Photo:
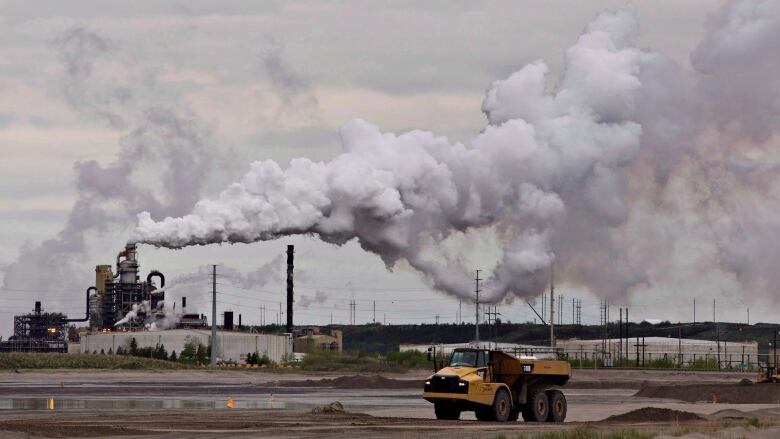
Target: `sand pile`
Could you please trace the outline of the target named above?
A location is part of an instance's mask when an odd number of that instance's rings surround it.
[[[380,375],[352,375],[329,379],[294,381],[287,381],[276,383],[280,386],[293,387],[322,387],[342,389],[403,389],[418,388],[422,390],[423,384],[421,380],[401,380],[384,377]]]
[[[313,408],[312,411],[313,414],[322,414],[343,413],[344,411],[344,407],[339,401],[335,401],[323,406]]]
[[[604,421],[611,422],[676,422],[701,420],[705,419],[694,413],[669,409],[652,407],[646,407],[622,414],[609,417]]]
[[[655,385],[649,384],[642,387],[635,395],[641,397],[675,399],[687,402],[702,402],[744,404],[775,404],[780,403],[780,384],[758,384],[754,385],[730,384],[701,384],[679,385]]]

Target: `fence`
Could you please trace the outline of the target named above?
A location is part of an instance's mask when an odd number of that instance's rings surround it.
[[[684,345],[681,341],[675,346],[671,343],[649,343],[637,338],[636,342],[625,340],[619,343],[602,343],[606,349],[588,348],[583,344],[565,347],[560,357],[569,361],[573,366],[582,368],[605,367],[684,369],[717,370],[756,371],[778,363],[773,353],[759,354],[755,343],[728,344],[724,342],[714,345],[704,342],[697,344],[688,340]]]

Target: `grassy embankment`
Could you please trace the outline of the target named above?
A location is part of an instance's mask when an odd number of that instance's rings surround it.
[[[130,369],[149,370],[194,368],[208,363],[174,361],[127,355],[39,353],[2,353],[0,357],[0,370],[41,369]],[[393,352],[383,355],[354,352],[339,353],[319,351],[307,355],[303,361],[296,363],[275,364],[268,362],[263,369],[251,369],[249,370],[311,371],[382,372],[403,372],[410,369],[427,369],[432,367],[425,354],[417,352]]]
[[[403,372],[410,369],[432,369],[432,364],[427,358],[427,354],[416,352],[389,352],[385,355],[360,352],[346,352],[340,353],[324,351],[318,351],[307,354],[301,362],[294,367],[307,371],[342,371],[365,372]]]
[[[69,354],[49,353],[2,353],[0,357],[0,370],[39,369],[169,369],[179,369],[191,367],[182,363],[130,356],[112,355]]]

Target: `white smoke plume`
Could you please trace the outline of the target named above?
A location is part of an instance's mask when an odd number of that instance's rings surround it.
[[[217,268],[219,278],[233,286],[244,289],[262,288],[271,285],[284,283],[286,279],[286,261],[284,253],[278,255],[268,262],[251,271],[246,272],[221,264]],[[177,275],[173,280],[176,288],[167,287],[164,289],[177,291],[183,287],[205,282],[211,282],[213,270],[212,265],[203,265],[193,272]],[[304,268],[297,267],[295,273],[296,280],[304,281],[310,277]]]
[[[162,314],[161,318],[156,318],[151,324],[149,330],[162,330],[174,328],[177,326],[180,321],[184,311],[182,308],[177,308],[175,300],[165,299],[167,300],[161,301],[158,305]]]
[[[152,310],[149,301],[143,301],[140,303],[133,304],[131,309],[125,316],[125,317],[115,323],[115,327],[123,325],[135,320],[139,317],[140,314],[149,314]]]
[[[143,72],[137,74],[144,79],[131,77],[122,81],[94,74],[109,57],[113,62],[126,64],[128,75],[132,75],[132,60],[124,59],[118,44],[88,29],[74,26],[55,39],[52,45],[62,64],[63,78],[60,87],[66,100],[77,113],[87,118],[102,120],[122,134],[115,161],[106,165],[91,160],[74,163],[76,199],[65,226],[56,236],[36,245],[27,244],[21,249],[17,260],[6,267],[3,287],[54,290],[66,287],[82,288],[89,279],[73,275],[80,272],[89,277],[89,271],[80,266],[90,237],[130,226],[137,212],[148,211],[160,216],[185,214],[200,197],[207,178],[219,164],[214,159],[218,151],[210,131],[181,103],[160,98],[154,78]]]
[[[272,161],[255,161],[242,180],[229,186],[216,199],[200,200],[190,214],[156,221],[151,213],[141,213],[131,240],[170,248],[217,243],[263,241],[294,234],[308,234],[339,245],[355,238],[365,250],[378,254],[390,269],[402,260],[423,273],[435,288],[466,299],[472,297],[472,270],[437,250],[454,234],[493,230],[503,241],[502,257],[484,285],[486,300],[496,302],[508,296],[530,297],[547,287],[552,262],[560,279],[585,286],[599,295],[616,298],[673,285],[686,289],[716,287],[727,292],[770,291],[780,280],[774,264],[780,254],[772,239],[780,230],[776,146],[780,122],[780,52],[775,48],[780,36],[780,2],[745,0],[729,2],[709,20],[702,43],[692,53],[693,70],[688,70],[663,55],[634,47],[639,28],[632,6],[598,15],[565,54],[565,71],[552,88],[547,66],[542,60],[531,63],[489,87],[482,107],[489,124],[466,146],[418,129],[397,136],[359,119],[342,127],[343,154],[326,163],[297,158],[286,169]]]
[[[300,308],[307,309],[313,305],[321,305],[325,303],[328,298],[327,294],[323,291],[317,290],[314,295],[301,295],[296,301]]]

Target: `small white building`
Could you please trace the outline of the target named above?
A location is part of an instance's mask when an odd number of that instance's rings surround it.
[[[460,348],[474,348],[499,350],[517,356],[533,356],[539,359],[556,357],[556,350],[549,347],[523,344],[481,341],[475,342],[444,344],[400,344],[399,351],[404,352],[408,351],[427,352],[429,347],[435,347],[438,354],[449,356],[453,350]]]
[[[178,356],[188,342],[209,346],[211,342],[211,331],[206,329],[172,329],[174,330],[124,332],[92,333],[82,334],[80,343],[72,346],[78,346],[78,351],[68,353],[93,353],[102,351],[106,353],[110,351],[115,353],[120,346],[127,351],[131,339],[135,338],[138,348],[153,347],[163,345],[168,353],[175,351]],[[216,348],[217,358],[224,361],[243,362],[247,354],[256,352],[260,355],[266,354],[272,362],[280,362],[293,353],[293,345],[291,335],[262,334],[226,331],[217,331]]]

